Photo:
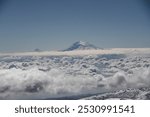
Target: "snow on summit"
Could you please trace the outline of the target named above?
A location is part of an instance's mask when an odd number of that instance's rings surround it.
[[[101,49],[87,42],[82,41],[78,41],[78,42],[73,43],[70,47],[64,50],[64,51],[68,51],[79,50],[94,50]]]

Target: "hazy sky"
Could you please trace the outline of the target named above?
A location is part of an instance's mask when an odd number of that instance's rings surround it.
[[[86,41],[100,47],[108,48],[117,47],[150,47],[150,11],[148,2],[142,2],[145,0],[0,0],[0,52],[9,51],[31,51],[37,48],[44,50],[54,50],[65,49],[73,43],[79,40]]]

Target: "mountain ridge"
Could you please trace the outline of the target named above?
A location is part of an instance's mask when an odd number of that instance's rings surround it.
[[[82,41],[78,41],[74,43],[70,46],[70,47],[62,51],[68,51],[81,50],[93,50],[102,49],[100,48],[99,48],[94,45],[87,42]]]

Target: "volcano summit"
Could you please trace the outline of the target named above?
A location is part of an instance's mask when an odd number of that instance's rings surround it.
[[[70,47],[64,50],[64,51],[68,51],[79,50],[94,50],[101,49],[87,42],[79,41],[74,43],[70,46]]]

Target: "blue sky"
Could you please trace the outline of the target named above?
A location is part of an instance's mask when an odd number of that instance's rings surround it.
[[[0,52],[23,51],[31,51],[36,48],[40,48],[42,50],[56,50],[65,49],[73,43],[80,40],[89,42],[99,47],[107,48],[120,47],[150,47],[150,13],[148,7],[150,6],[145,2],[141,2],[145,0],[0,0]]]

